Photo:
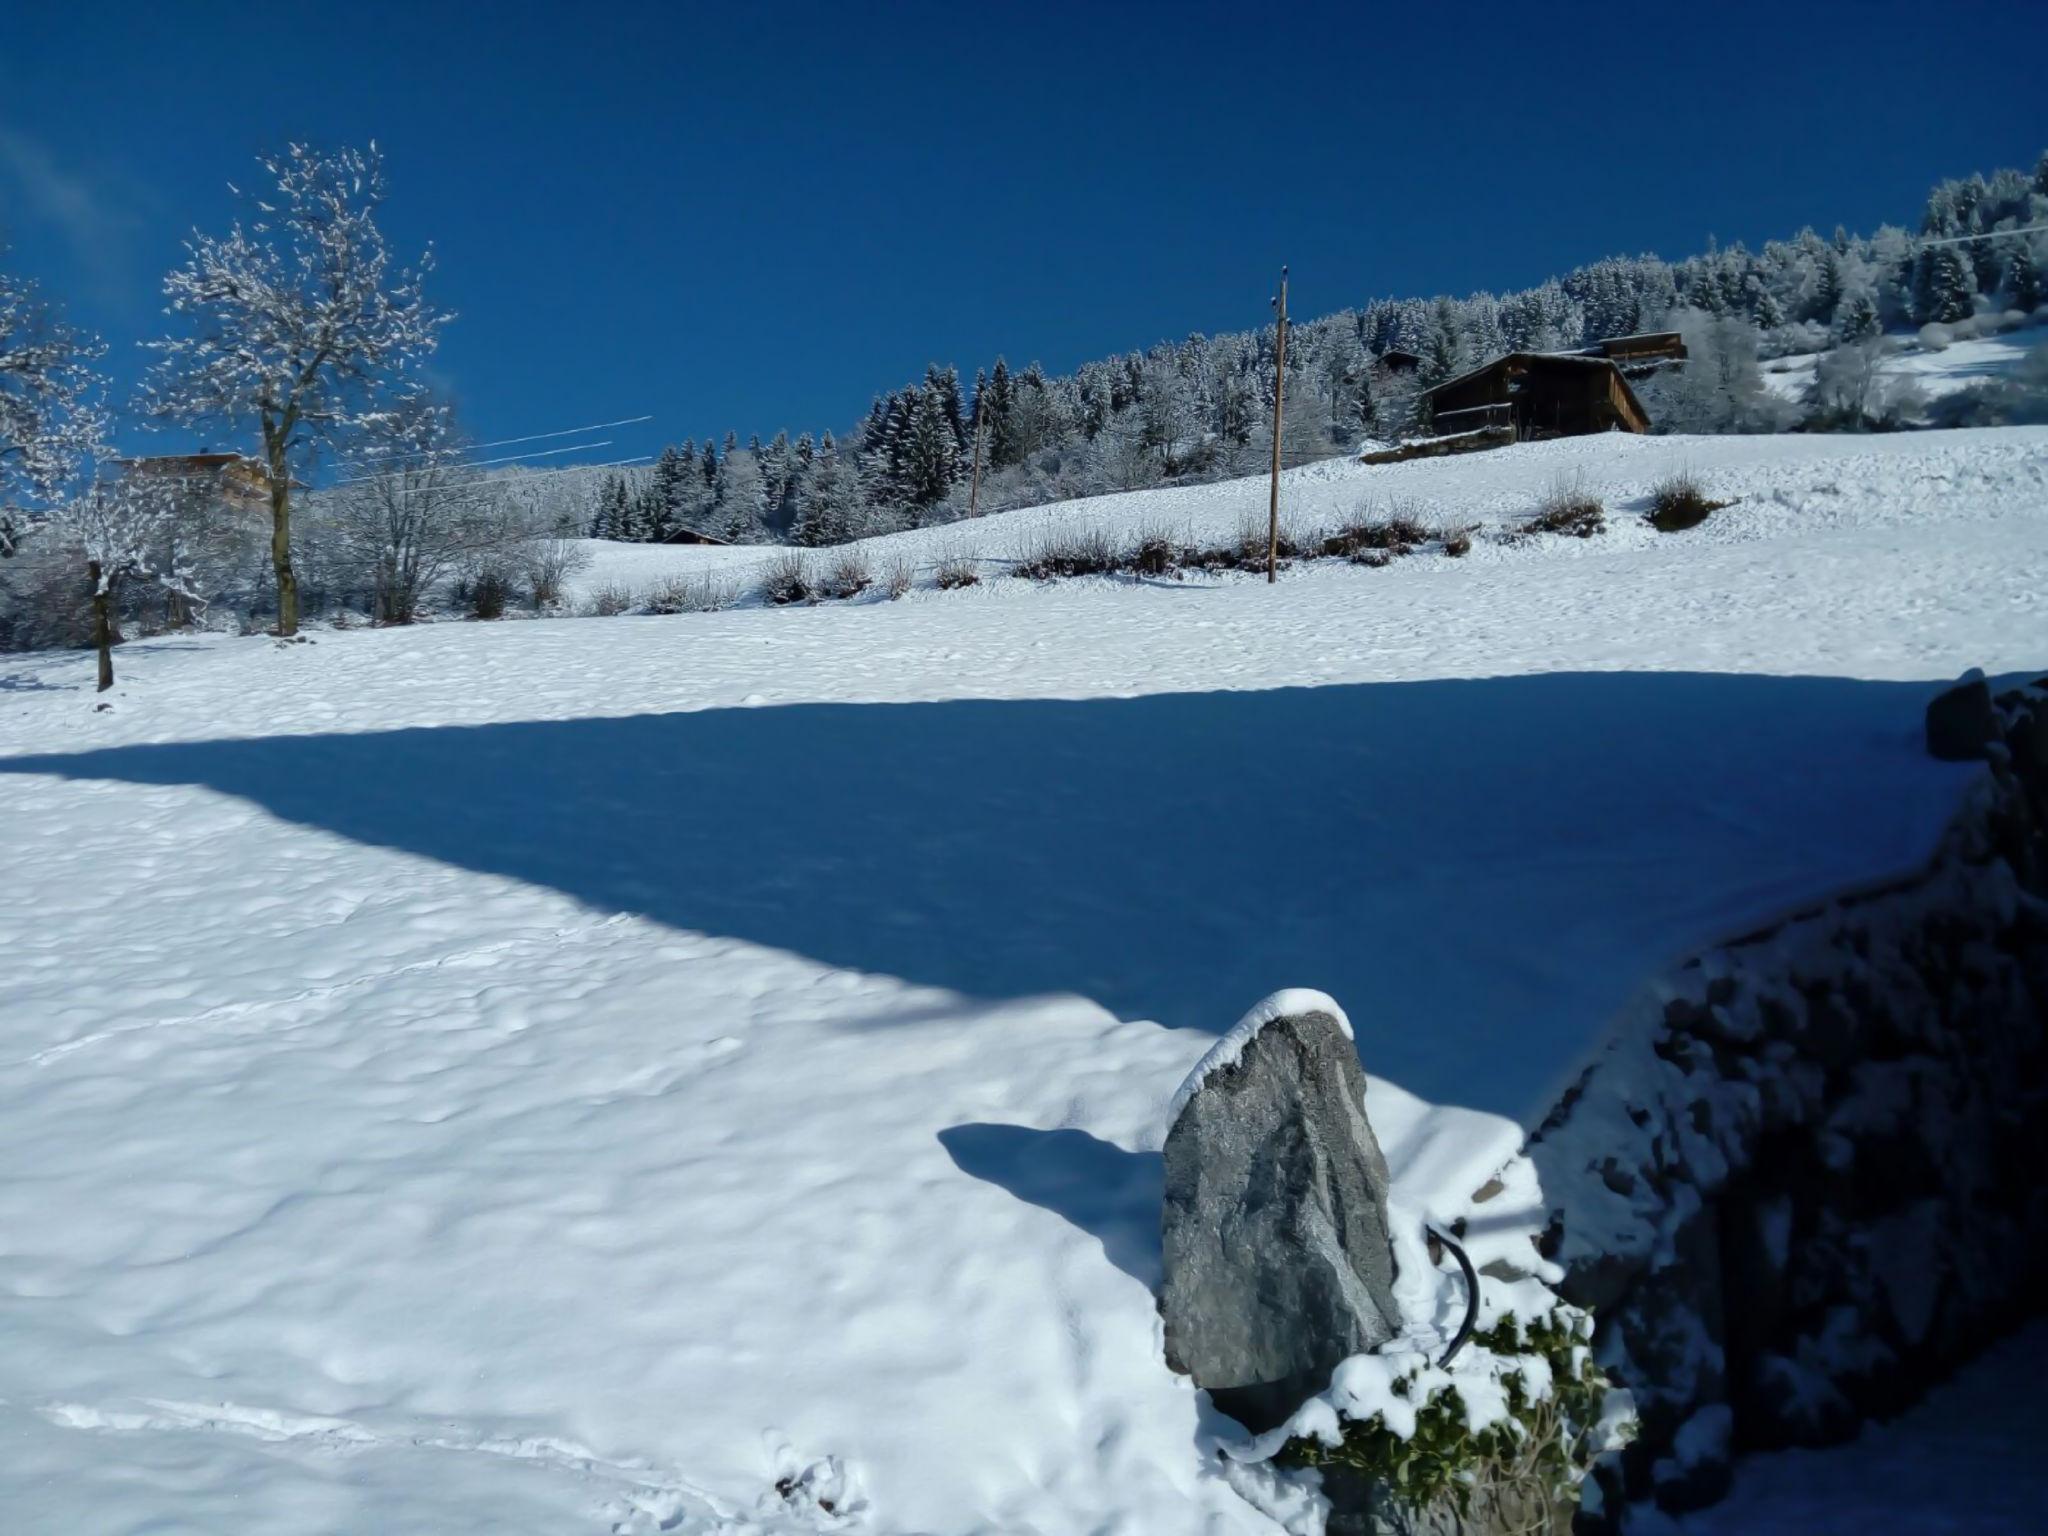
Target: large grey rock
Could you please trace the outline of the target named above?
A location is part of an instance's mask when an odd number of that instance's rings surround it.
[[[1256,1432],[1273,1427],[1329,1384],[1330,1372],[1346,1357],[1372,1349],[1399,1331],[1387,1211],[1388,1169],[1363,1109],[1365,1079],[1349,1031],[1332,1003],[1281,995],[1252,1015],[1199,1066],[1165,1143],[1164,1282],[1160,1303],[1168,1364],[1208,1390],[1216,1406]]]
[[[1930,702],[1925,713],[1926,746],[1933,757],[1947,761],[1969,761],[1985,759],[1988,745],[1997,735],[1996,718],[1988,682],[1982,672],[1974,669]]]

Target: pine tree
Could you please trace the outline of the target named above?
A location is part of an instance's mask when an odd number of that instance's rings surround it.
[[[1924,248],[1915,281],[1915,319],[1923,323],[1952,323],[1970,317],[1976,279],[1970,264],[1959,252],[1955,245]]]
[[[925,382],[925,390],[936,395],[941,417],[952,435],[956,453],[966,448],[968,431],[962,399],[962,393],[957,369],[950,365],[942,369],[935,364],[928,367]]]
[[[1817,261],[1809,318],[1823,324],[1832,323],[1843,295],[1844,280],[1840,258],[1831,250],[1824,250]]]
[[[614,474],[605,477],[600,486],[596,510],[591,521],[591,537],[609,540],[626,540],[632,537],[630,526],[631,520],[628,489],[622,476]]]
[[[2006,264],[2003,285],[2014,307],[2029,314],[2043,303],[2043,288],[2040,270],[2024,242],[2017,242],[2014,247]]]
[[[944,501],[958,475],[961,446],[952,413],[957,405],[957,398],[950,400],[942,381],[934,380],[916,393],[901,444],[896,481],[903,503],[921,512]]]
[[[723,456],[719,468],[715,512],[718,536],[730,543],[750,543],[762,541],[765,532],[762,519],[764,486],[757,460],[751,451],[743,451],[736,446]]]
[[[1880,312],[1875,295],[1868,288],[1858,288],[1847,294],[1837,309],[1835,331],[1843,343],[1853,344],[1875,339],[1882,331]]]
[[[1752,274],[1747,287],[1748,309],[1756,325],[1761,329],[1768,330],[1784,325],[1785,316],[1775,297],[1760,276]]]
[[[678,529],[685,499],[686,472],[682,453],[673,444],[664,448],[656,463],[648,491],[647,537],[656,542],[665,542]]]
[[[1018,448],[1014,419],[1015,391],[1006,361],[999,356],[994,365],[983,404],[987,460],[990,469],[1001,469],[1018,463],[1022,456]]]

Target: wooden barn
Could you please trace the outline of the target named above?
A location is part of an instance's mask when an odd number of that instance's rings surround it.
[[[1433,432],[1439,435],[1511,427],[1518,439],[1592,434],[1612,430],[1647,433],[1649,417],[1616,362],[1604,356],[1519,352],[1506,354],[1425,392]]]
[[[730,541],[687,527],[678,527],[662,539],[662,543],[673,545],[694,545],[727,546]]]
[[[1605,357],[1615,362],[1629,378],[1641,377],[1664,366],[1683,363],[1689,354],[1678,332],[1646,332],[1623,336],[1605,338],[1583,350],[1583,355]]]

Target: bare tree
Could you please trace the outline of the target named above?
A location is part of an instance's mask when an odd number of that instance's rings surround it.
[[[318,521],[331,560],[370,589],[376,622],[402,625],[415,620],[422,598],[443,576],[460,567],[483,565],[513,554],[528,531],[520,508],[497,482],[481,478],[463,462],[465,449],[446,407],[417,395],[378,418],[365,450],[357,456],[357,474],[325,498]]]
[[[66,325],[53,314],[33,284],[0,271],[0,557],[11,556],[24,529],[13,522],[14,513],[33,515],[37,508],[51,504],[96,460],[104,421],[95,403],[100,380],[92,365],[105,349],[99,340]]]
[[[50,515],[45,533],[61,548],[71,549],[83,563],[90,601],[92,643],[98,654],[98,690],[104,692],[113,686],[112,646],[119,639],[116,624],[121,588],[133,582],[150,582],[190,604],[201,600],[190,570],[164,555],[176,546],[166,531],[179,514],[175,488],[129,477],[107,485],[95,485],[86,493],[60,504]]]
[[[432,349],[448,316],[427,304],[421,286],[432,251],[413,269],[395,269],[376,216],[387,192],[375,144],[326,154],[300,144],[259,161],[275,187],[252,199],[257,213],[223,238],[194,233],[185,262],[164,279],[170,313],[187,320],[192,333],[154,344],[161,355],[144,397],[152,414],[186,424],[256,425],[260,428],[272,513],[271,559],[276,579],[279,635],[295,634],[299,620],[298,586],[290,555],[293,470],[313,441],[376,422],[385,399]]]

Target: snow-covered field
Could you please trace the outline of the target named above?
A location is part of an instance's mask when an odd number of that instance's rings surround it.
[[[983,587],[805,609],[321,633],[310,643],[182,637],[123,648],[111,711],[96,711],[87,656],[0,658],[0,800],[9,839],[0,910],[0,1508],[28,1532],[1270,1532],[1203,1449],[1218,1425],[1162,1362],[1152,1298],[1163,1112],[1182,1074],[1250,1003],[1281,984],[1323,988],[1352,1016],[1404,1218],[1449,1217],[1664,958],[1821,890],[1900,869],[1927,849],[1972,771],[1927,760],[1918,727],[1932,679],[2048,663],[2048,428],[1854,439],[1589,439],[1385,468],[1325,464],[1289,476],[1290,516],[1327,522],[1400,496],[1445,521],[1511,524],[1561,474],[1607,496],[1611,531],[1284,577],[1030,584],[997,573],[1047,523],[1228,532],[1265,502],[1259,482],[1104,498],[874,541],[923,565],[957,551],[989,562]],[[1654,479],[1683,461],[1737,503],[1687,535],[1656,536],[1633,515]],[[645,577],[761,552],[638,550]]]

